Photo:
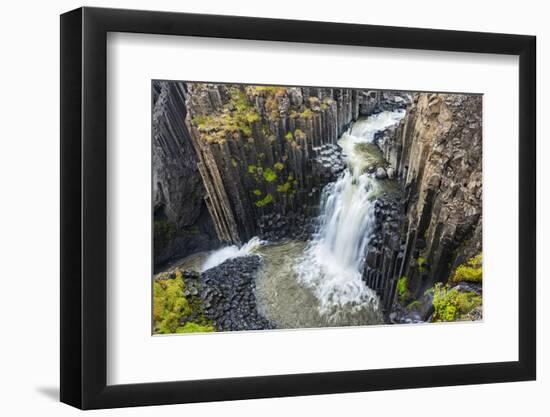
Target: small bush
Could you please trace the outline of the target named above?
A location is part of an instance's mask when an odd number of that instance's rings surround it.
[[[290,131],[286,133],[285,137],[288,141],[292,141],[293,140],[293,136],[292,131],[291,133]]]

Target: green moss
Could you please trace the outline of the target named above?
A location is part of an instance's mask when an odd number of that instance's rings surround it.
[[[232,158],[231,161],[232,166],[235,168],[238,166],[238,163],[236,159],[234,158]]]
[[[408,296],[409,293],[408,288],[408,278],[405,276],[401,276],[397,282],[397,291],[400,299],[403,299]]]
[[[260,200],[255,202],[255,205],[258,207],[263,207],[273,202],[273,196],[270,192],[268,195],[267,193],[265,197]]]
[[[191,300],[184,295],[185,285],[181,271],[175,271],[175,278],[155,280],[153,284],[153,310],[154,332],[162,334],[194,332],[201,331],[214,331],[211,321],[204,317],[200,306],[201,302],[197,299]],[[194,321],[186,320],[191,316],[195,317]]]
[[[301,118],[308,119],[313,117],[314,115],[313,111],[311,109],[307,108],[300,114],[300,116]]]
[[[444,322],[460,320],[474,309],[480,306],[482,302],[481,296],[473,292],[465,292],[459,291],[455,288],[450,288],[449,286],[438,283],[434,288],[433,296],[434,314],[434,321],[440,321]]]
[[[245,113],[245,118],[246,120],[249,124],[260,121],[260,115],[254,111],[253,111]]]
[[[286,88],[284,87],[270,86],[252,86],[248,88],[250,88],[252,92],[254,92],[261,95],[268,96],[275,96],[280,97],[286,95]]]
[[[254,165],[248,165],[247,172],[250,174],[255,174],[258,168]]]
[[[262,193],[261,190],[257,189],[254,189],[253,192],[253,194],[257,196],[261,196]]]
[[[306,134],[300,129],[295,129],[294,133],[294,137],[298,140],[302,140],[306,138]]]
[[[284,164],[280,162],[276,162],[274,165],[274,168],[278,171],[282,171],[284,168]]]
[[[190,322],[184,324],[184,326],[180,326],[176,329],[175,333],[190,333],[209,332],[213,332],[215,328],[211,325],[201,325],[196,323]]]
[[[273,86],[254,86],[254,91],[256,91],[258,93],[262,93],[275,94],[276,90],[277,92],[277,87]]]
[[[407,305],[407,309],[411,310],[412,309],[416,308],[416,307],[420,306],[420,302],[421,301],[415,300],[413,301]]]
[[[457,267],[452,277],[452,281],[455,282],[465,281],[470,282],[482,282],[482,255],[481,253],[476,256],[471,258],[465,263]]]
[[[245,137],[250,137],[252,134],[252,124],[260,122],[261,117],[249,101],[247,96],[240,88],[234,87],[229,90],[230,99],[220,112],[215,114],[203,115],[198,115],[192,118],[192,122],[207,141],[221,143],[230,135],[236,136],[239,132]]]
[[[277,174],[270,168],[266,168],[263,172],[263,176],[266,181],[268,182],[272,182],[276,180],[277,178]]]
[[[287,181],[287,182],[284,183],[277,186],[277,191],[280,193],[287,193],[290,189],[292,187],[292,183]]]
[[[417,262],[418,268],[420,272],[424,272],[426,269],[425,264],[426,266],[427,261],[426,258],[420,256],[419,258],[418,256]]]
[[[292,131],[291,133],[290,131],[286,133],[285,137],[288,141],[292,141],[294,137],[293,136]]]

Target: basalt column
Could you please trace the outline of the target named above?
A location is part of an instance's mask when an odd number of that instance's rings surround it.
[[[208,84],[190,83],[186,104],[188,111],[185,121],[198,158],[198,166],[206,191],[206,201],[219,238],[228,242],[242,242],[256,235],[272,238],[283,235],[300,233],[300,226],[316,213],[321,187],[342,171],[341,160],[336,154],[340,151],[336,144],[339,137],[359,115],[362,96],[357,91],[348,89],[278,87]]]
[[[413,103],[409,106],[406,116],[398,126],[385,132],[377,138],[377,142],[394,171],[404,192],[403,201],[380,201],[377,205],[377,217],[381,223],[368,254],[365,275],[365,281],[379,292],[385,309],[389,309],[396,298],[397,284],[400,279],[408,292],[416,299],[437,282],[446,282],[454,269],[471,257],[481,252],[482,228],[482,144],[481,95],[427,94],[416,94]]]
[[[152,159],[154,226],[154,240],[155,262],[160,264],[174,258],[178,258],[199,250],[207,249],[216,245],[217,239],[207,208],[203,200],[204,186],[197,167],[197,159],[185,121],[186,110],[185,101],[185,84],[180,82],[172,82],[154,81],[152,86],[154,101],[152,123]]]

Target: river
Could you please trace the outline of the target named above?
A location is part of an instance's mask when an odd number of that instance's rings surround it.
[[[362,277],[366,251],[374,224],[374,205],[377,195],[392,185],[390,180],[377,180],[373,174],[368,172],[369,164],[380,157],[379,151],[373,143],[376,132],[396,124],[404,117],[405,110],[383,112],[357,121],[338,141],[343,150],[346,168],[337,180],[325,186],[322,193],[316,231],[311,240],[306,242],[288,240],[276,243],[265,242],[255,237],[241,247],[227,246],[195,259],[195,268],[203,271],[220,264],[226,259],[256,253],[263,257],[263,267],[256,280],[256,297],[258,306],[262,314],[279,328],[299,328],[380,324],[383,320],[377,294],[365,284]]]

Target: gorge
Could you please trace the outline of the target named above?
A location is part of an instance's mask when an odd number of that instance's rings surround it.
[[[156,333],[274,329],[466,320],[482,319],[482,97],[478,95],[303,87],[287,87],[153,81],[154,302],[153,313]]]

